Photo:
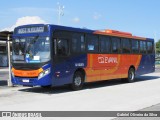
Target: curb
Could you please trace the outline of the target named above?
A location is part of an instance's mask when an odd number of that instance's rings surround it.
[[[9,68],[4,67],[6,68],[0,67],[0,71],[4,72],[2,71],[6,72],[4,71],[9,71]]]

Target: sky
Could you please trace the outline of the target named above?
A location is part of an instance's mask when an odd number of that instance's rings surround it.
[[[54,24],[58,24],[58,6],[64,6],[63,13],[64,11],[64,15],[60,17],[60,24],[64,26],[68,26],[82,28],[86,28],[96,30],[112,29],[132,33],[133,35],[150,38],[153,38],[157,40],[160,39],[160,0],[25,0],[27,1],[21,0],[14,0],[10,1],[4,0],[0,0],[0,30],[13,30],[17,26],[25,24],[39,23]]]

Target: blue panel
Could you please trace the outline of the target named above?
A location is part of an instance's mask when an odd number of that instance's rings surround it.
[[[79,68],[85,68],[87,65],[87,56],[85,53],[84,55],[80,55],[75,57],[71,57],[71,58],[65,61],[54,66],[54,71],[53,86],[57,86],[67,84],[72,83],[72,79],[75,71]],[[55,73],[59,72],[59,74],[58,74],[59,76],[56,76],[57,74]]]
[[[47,27],[50,27],[50,31],[59,30],[64,30],[77,32],[88,33],[92,33],[96,31],[88,29],[76,28],[68,27],[64,26],[54,25],[50,25]]]
[[[20,85],[33,86],[38,86],[36,85],[40,86],[44,86],[51,85],[51,80],[50,75],[46,75],[46,76],[40,79],[36,78],[28,78],[14,77],[12,75],[12,83],[16,85]],[[25,81],[28,80],[28,82],[24,82],[25,79]]]
[[[138,68],[136,72],[136,75],[141,75],[153,72],[155,71],[155,55],[142,55],[142,56],[139,67]]]

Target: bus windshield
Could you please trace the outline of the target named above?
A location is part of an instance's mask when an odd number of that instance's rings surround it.
[[[50,60],[50,41],[49,37],[41,37],[38,36],[34,37],[18,37],[13,39],[13,45],[12,43],[13,47],[12,60],[13,63],[33,63],[46,62]]]

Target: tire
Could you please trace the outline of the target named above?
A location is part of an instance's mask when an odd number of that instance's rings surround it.
[[[48,86],[41,86],[41,88],[47,89],[51,88],[51,85],[46,85]]]
[[[135,69],[134,68],[130,68],[128,72],[128,75],[127,82],[130,83],[134,82],[135,78]]]
[[[70,86],[71,89],[75,91],[82,89],[84,82],[84,76],[80,71],[76,71],[78,72],[74,72],[76,73],[74,74],[72,84]]]

